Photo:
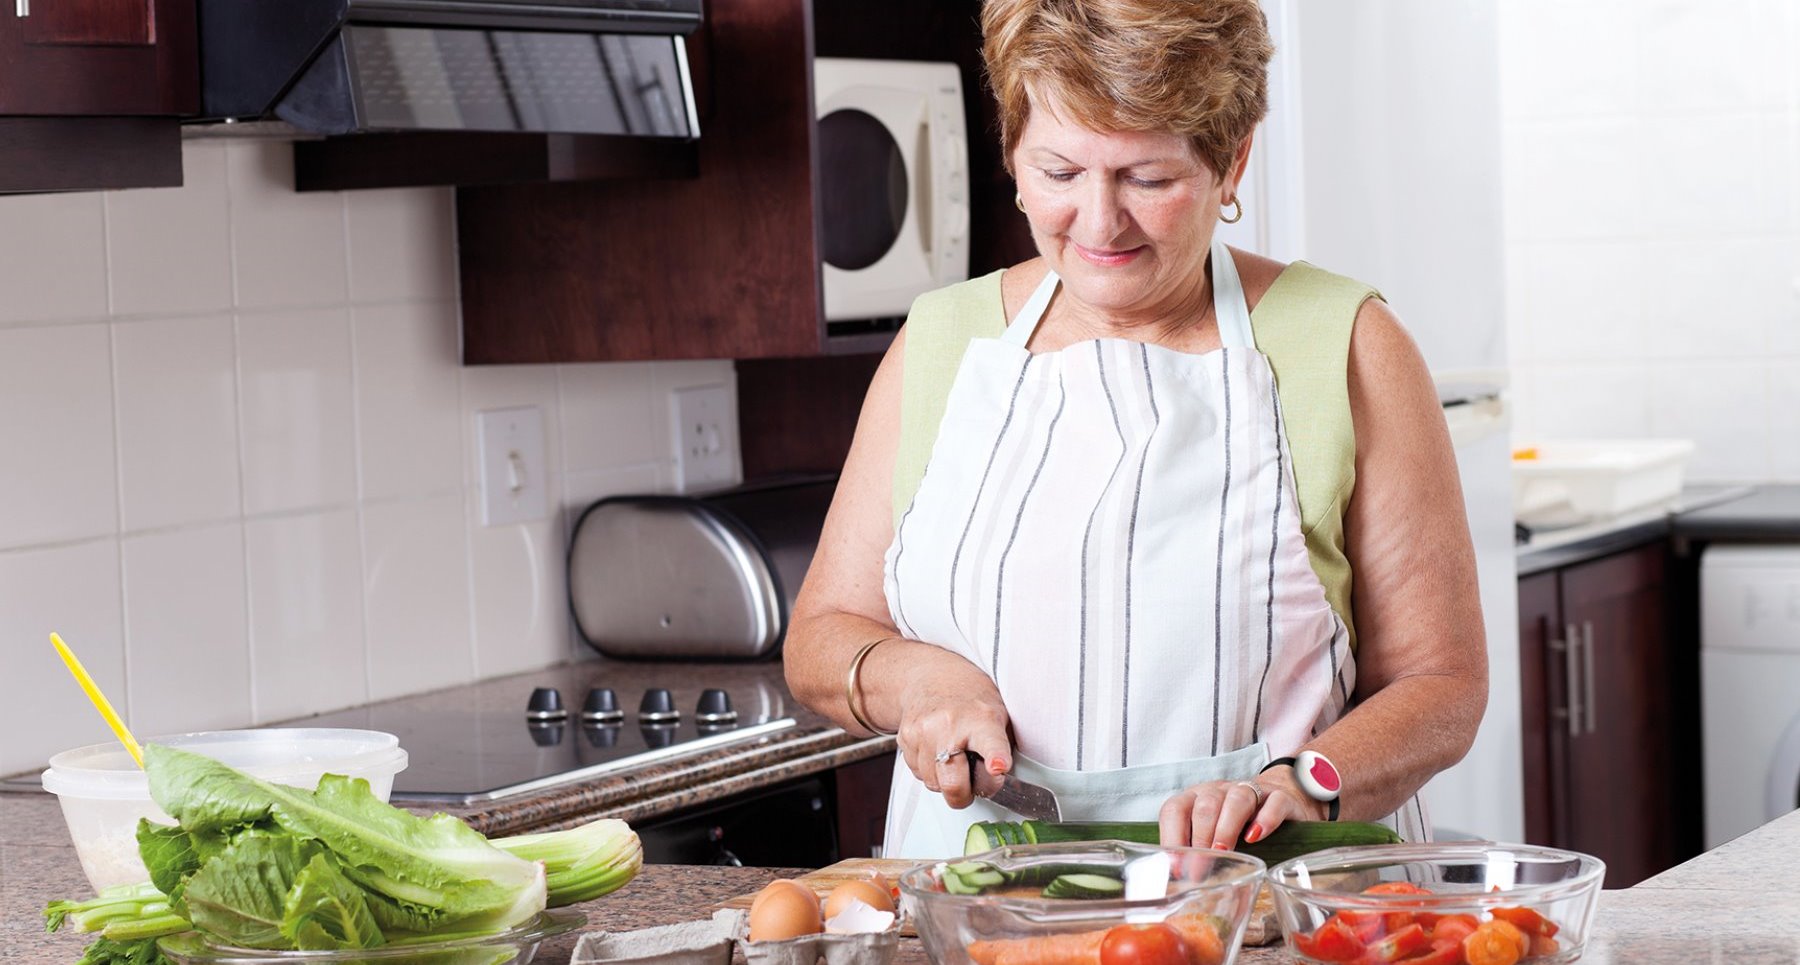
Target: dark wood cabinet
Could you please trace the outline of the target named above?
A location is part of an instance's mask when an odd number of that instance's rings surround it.
[[[0,11],[0,193],[173,186],[182,184],[179,118],[198,111],[199,87],[194,0],[14,0]]]
[[[177,116],[197,113],[199,96],[194,0],[12,0],[13,11],[0,9],[0,115],[63,116]]]
[[[1592,854],[1608,863],[1606,888],[1628,887],[1697,853],[1697,822],[1688,802],[1700,774],[1691,746],[1699,725],[1686,692],[1697,685],[1685,658],[1694,643],[1680,632],[1682,591],[1674,582],[1668,545],[1662,542],[1528,577],[1519,584],[1527,839]]]
[[[894,768],[894,757],[888,753],[840,767],[835,772],[838,849],[839,858],[870,857],[883,842],[888,802]]]

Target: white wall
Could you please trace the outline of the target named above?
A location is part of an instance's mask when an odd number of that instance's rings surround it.
[[[1698,443],[1689,478],[1708,480],[1800,480],[1800,104],[1800,1],[1784,0],[1508,0],[1500,4],[1508,278],[1507,314],[1518,405],[1516,441],[1550,438],[1687,437]]]
[[[451,190],[439,189],[297,194],[292,190],[291,151],[286,144],[197,142],[186,146],[184,188],[0,198],[0,774],[38,766],[56,750],[110,738],[47,644],[50,630],[63,634],[140,736],[268,722],[547,665],[573,654],[562,572],[569,512],[612,492],[668,490],[672,477],[666,393],[681,386],[736,382],[730,361],[461,368]],[[472,450],[475,411],[530,404],[544,409],[552,517],[524,525],[481,527]]]

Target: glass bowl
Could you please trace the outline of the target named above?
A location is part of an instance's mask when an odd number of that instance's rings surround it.
[[[1579,959],[1589,936],[1605,867],[1600,860],[1584,854],[1522,844],[1461,842],[1440,844],[1386,845],[1329,849],[1288,860],[1269,870],[1268,878],[1287,947],[1297,961],[1310,963],[1357,960],[1413,962],[1417,965],[1458,965],[1472,960],[1553,965]],[[1484,947],[1471,956],[1471,941]]]
[[[1034,959],[1049,953],[1040,940],[1034,947],[1026,942],[1056,935],[1067,936],[1057,947],[1065,950],[1084,943],[1097,947],[1111,928],[1126,924],[1166,922],[1180,935],[1189,960],[1199,965],[1223,965],[1235,959],[1266,866],[1259,859],[1235,852],[1102,841],[1005,847],[955,861],[921,865],[899,876],[903,912],[911,916],[929,959],[938,965],[990,965],[1033,948]],[[1043,893],[1049,882],[1068,875],[1092,875],[1126,882],[1120,897],[1046,898]],[[980,893],[952,893],[952,887],[967,891],[973,879]]]
[[[440,941],[388,945],[376,948],[314,951],[252,949],[215,943],[196,932],[186,932],[158,940],[158,947],[174,965],[503,965],[526,965],[534,959],[542,940],[575,930],[586,923],[586,913],[565,908],[549,910],[509,931],[481,936],[466,936]]]

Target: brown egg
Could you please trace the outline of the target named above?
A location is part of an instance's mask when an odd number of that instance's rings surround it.
[[[852,880],[839,885],[830,892],[824,903],[824,916],[827,921],[834,918],[853,900],[860,901],[877,911],[888,912],[894,911],[890,892],[880,883],[870,880]]]
[[[748,917],[749,937],[750,941],[777,941],[820,932],[822,925],[818,898],[810,889],[790,879],[777,879],[761,890],[753,901]]]

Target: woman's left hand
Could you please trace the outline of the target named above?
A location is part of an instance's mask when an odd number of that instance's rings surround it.
[[[1260,841],[1287,820],[1324,820],[1325,806],[1302,793],[1286,768],[1277,768],[1251,779],[1207,782],[1184,789],[1166,800],[1159,813],[1160,839],[1163,846],[1191,846],[1231,850],[1241,838],[1246,842]]]

